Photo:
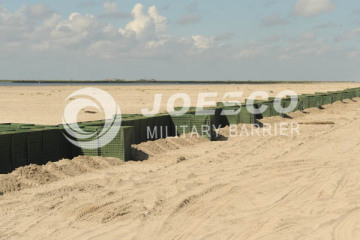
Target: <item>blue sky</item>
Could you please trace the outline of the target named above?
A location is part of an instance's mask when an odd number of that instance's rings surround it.
[[[331,0],[279,0],[237,1],[233,0],[217,1],[212,0],[202,1],[116,1],[112,0],[54,1],[25,0],[0,1],[0,79],[105,79],[120,78],[130,80],[144,78],[164,80],[349,80],[359,81],[360,49],[359,45],[360,33],[360,3],[354,0],[345,1]]]

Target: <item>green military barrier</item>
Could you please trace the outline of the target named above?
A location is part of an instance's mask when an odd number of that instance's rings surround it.
[[[250,106],[251,109],[254,109],[255,111],[254,113],[255,119],[260,119],[273,116],[273,101],[265,100],[252,100],[254,101],[254,105],[252,106],[255,108],[251,108],[251,105]],[[261,108],[266,108],[266,110],[262,113],[259,112],[260,107]],[[248,105],[244,106],[247,107],[249,104],[249,99],[245,100],[245,102]]]
[[[218,102],[216,107],[204,107],[203,110],[199,110],[199,112],[205,113],[204,111],[208,112],[207,113],[206,115],[214,115],[214,119],[213,123],[216,129],[229,125],[229,121],[228,121],[226,116],[223,113],[224,108],[224,103],[220,102]],[[195,107],[190,107],[188,111],[186,112],[189,114],[196,114],[197,110],[197,108]],[[177,111],[181,110],[183,108],[181,107],[175,107],[174,110]],[[232,107],[229,107],[229,109],[236,108],[236,106]],[[176,136],[174,134],[174,132],[172,136]],[[169,116],[169,114],[165,114],[168,116]],[[171,116],[170,119],[171,121]]]
[[[171,117],[169,114],[159,114],[147,119],[151,119],[152,120],[148,120],[148,126],[151,128],[146,130],[151,132],[151,136],[147,136],[148,140],[153,140],[170,137],[174,136],[175,134],[173,129],[174,129]],[[150,127],[153,126],[152,128]]]
[[[132,153],[131,146],[133,143],[133,132],[134,128],[132,127],[121,127],[120,131],[119,132],[114,139],[111,140],[108,144],[104,146],[99,148],[99,156],[106,157],[113,157],[118,158],[124,161],[131,160],[132,158]],[[105,144],[104,141],[108,141],[110,139],[102,138],[99,141],[100,146],[104,144]]]
[[[248,124],[254,124],[256,121],[256,116],[255,112],[251,112],[248,110],[248,106],[250,106],[251,109],[255,110],[255,105],[249,105],[245,103],[241,105],[241,107],[239,115],[239,123]]]
[[[332,104],[333,101],[332,98],[331,94],[325,93],[316,92],[315,94],[317,97],[321,97],[321,105],[325,105]]]
[[[356,93],[355,89],[345,89],[344,92],[349,93],[350,98],[348,99],[352,99],[356,97]]]
[[[322,101],[321,97],[313,95],[305,94],[304,94],[301,96],[307,97],[308,101],[308,108],[313,108],[317,107],[317,108],[321,106],[322,105]]]
[[[353,94],[354,98],[360,97],[360,89],[359,88],[355,88],[351,90],[354,92],[354,96]]]
[[[343,100],[350,100],[354,97],[353,96],[352,92],[344,90],[345,91],[342,91],[343,96]]]
[[[43,147],[42,160],[44,163],[49,162],[53,162],[57,161],[61,159],[60,152],[59,144],[60,134],[61,134],[60,130],[55,128],[56,129],[47,129],[43,131]]]
[[[106,139],[107,135],[99,136],[104,126],[91,126],[90,122],[85,123],[87,124],[82,125],[82,130],[86,132],[90,136],[85,141],[79,137],[83,136],[75,132],[75,136],[74,140],[78,142],[79,146],[71,145],[71,153],[74,157],[82,155],[92,156],[115,157],[120,159],[124,161],[130,160],[132,157],[131,146],[134,140],[134,127],[126,126],[122,126],[119,131],[114,138],[107,145],[106,142],[110,139]],[[101,125],[101,122],[96,122],[95,125]]]
[[[298,96],[299,100],[299,110],[302,111],[309,108],[309,101],[308,97],[301,95]]]
[[[89,125],[82,127],[82,129],[86,133],[87,137],[86,140],[83,139],[84,135],[76,132],[74,132],[74,136],[70,137],[73,140],[77,142],[79,146],[73,145],[72,143],[71,148],[71,154],[75,157],[82,155],[91,156],[99,156],[99,144],[97,138],[98,131],[101,131],[101,127],[97,126],[89,126]]]
[[[127,160],[131,159],[131,144],[136,144],[150,140],[154,140],[196,131],[199,135],[215,141],[215,128],[222,127],[231,124],[248,123],[253,124],[258,119],[265,117],[278,116],[283,116],[274,109],[274,98],[269,98],[269,100],[263,101],[255,100],[253,107],[256,109],[266,106],[267,108],[265,112],[261,114],[254,114],[249,112],[245,103],[241,104],[240,111],[238,106],[227,107],[222,103],[218,103],[217,107],[205,108],[205,110],[215,110],[214,114],[195,115],[192,107],[187,114],[180,116],[171,116],[168,114],[161,114],[151,117],[146,117],[136,114],[126,114],[122,115],[122,126],[120,131],[112,141],[104,147],[99,147],[102,145],[101,140],[94,141],[94,145],[92,150],[74,146],[68,141],[64,135],[65,131],[63,125],[55,126],[15,123],[6,123],[0,124],[0,174],[8,173],[19,167],[29,164],[45,164],[49,161],[57,161],[63,158],[72,158],[81,155],[86,155],[112,157],[116,157],[123,160]],[[326,93],[304,94],[298,96],[299,101],[294,111],[299,110],[316,107],[344,100],[360,97],[360,88],[354,88],[341,91],[330,91]],[[97,121],[82,122],[78,125],[87,131],[94,133],[92,139],[97,140],[97,135],[105,123],[105,119]],[[281,105],[286,108],[290,103],[289,97],[281,99]],[[74,140],[80,140],[76,136]]]
[[[39,130],[41,131],[31,131],[27,132],[27,139],[28,159],[28,164],[34,164],[41,165],[46,163],[46,161],[42,158],[43,156],[43,131]]]
[[[142,129],[141,125],[144,124],[144,120],[138,117],[132,117],[130,118],[123,118],[122,121],[122,126],[131,126],[134,128],[133,135],[133,140],[134,144],[139,144],[144,141],[142,137],[144,134],[142,134]]]
[[[11,143],[11,154],[13,166],[15,169],[19,167],[24,166],[28,164],[28,157],[27,138],[27,133],[25,132],[17,132],[12,134]]]
[[[342,93],[341,91],[329,91],[328,94],[331,94],[333,99],[333,103],[340,101],[341,101],[343,100]]]
[[[275,105],[279,101],[280,101],[280,107],[281,105],[284,109],[284,106],[289,104],[289,100],[287,98],[283,98],[280,100],[276,99],[275,97],[269,97],[268,100],[272,102],[271,107],[271,115],[274,116],[279,116],[283,117],[284,115],[284,114],[276,110]]]
[[[220,125],[224,127],[230,125],[236,125],[240,123],[240,121],[239,110],[240,106],[224,106],[226,105],[222,102],[218,102],[217,104],[217,108],[220,109],[221,109],[220,116],[218,116],[219,122]]]
[[[184,115],[178,116],[171,116],[174,125],[175,131],[178,136],[189,133],[196,133],[200,136],[209,139],[213,141],[216,138],[214,122],[214,115],[197,115],[193,113],[189,113]]]
[[[123,126],[130,126],[134,128],[133,131],[134,138],[133,139],[134,144],[139,144],[150,140],[154,140],[162,138],[170,137],[175,135],[171,118],[169,114],[158,114],[152,117],[146,117],[141,115],[123,116],[121,124]]]
[[[12,134],[10,133],[1,132],[0,135],[0,174],[6,174],[12,172],[14,169],[12,161],[12,153],[11,149],[12,141]]]
[[[296,105],[292,111],[293,112],[298,111],[302,111],[304,108],[304,102],[307,102],[307,98],[306,98],[296,95],[292,96],[287,96],[287,97],[283,99],[283,103],[282,107],[285,108],[291,107],[290,106],[293,97],[295,103],[295,99],[297,99]]]

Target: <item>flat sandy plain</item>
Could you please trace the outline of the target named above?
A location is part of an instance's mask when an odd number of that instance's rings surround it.
[[[307,109],[306,113],[298,112],[290,114],[293,119],[267,118],[260,121],[271,124],[297,122],[334,121],[332,125],[300,125],[300,135],[284,136],[244,136],[230,137],[228,127],[219,131],[223,136],[222,141],[212,142],[197,138],[173,138],[144,143],[133,147],[148,155],[148,160],[122,163],[116,159],[95,157],[79,157],[73,160],[66,160],[41,166],[30,166],[17,169],[12,174],[0,175],[0,231],[0,239],[219,239],[360,239],[360,98],[324,106],[324,109]],[[61,123],[65,97],[82,87],[59,86],[55,87],[0,87],[0,122],[20,122],[44,124]],[[120,105],[123,112],[139,112],[142,107],[151,107],[154,93],[163,93],[168,96],[175,92],[187,92],[196,101],[197,92],[219,91],[219,101],[225,91],[244,91],[245,96],[255,90],[264,90],[273,95],[282,90],[290,89],[300,93],[334,90],[360,86],[354,83],[325,83],[319,84],[234,85],[180,86],[104,86],[100,88],[110,92]],[[79,118],[83,120],[101,118],[100,114],[84,114]],[[144,156],[135,155],[139,160]]]

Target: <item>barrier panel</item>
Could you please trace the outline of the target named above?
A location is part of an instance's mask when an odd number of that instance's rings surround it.
[[[240,120],[239,113],[237,113],[239,108],[239,106],[225,106],[223,102],[218,102],[216,107],[221,109],[220,117],[218,121],[223,127],[231,125],[236,125],[240,123]]]
[[[353,94],[349,91],[344,91],[342,92],[343,96],[343,100],[351,100],[353,98]]]
[[[320,105],[327,105],[332,103],[332,99],[331,95],[327,94],[329,93],[323,93],[317,92],[314,94],[318,97],[321,97],[321,102],[322,104]]]
[[[80,145],[78,146],[72,144],[71,146],[71,150],[72,154],[74,154],[78,156],[82,155],[93,156],[99,156],[99,144],[97,140],[97,136],[98,132],[103,127],[97,126],[91,126],[87,125],[82,127],[82,130],[86,132],[87,137],[86,140],[83,139],[84,135],[75,132],[74,135],[76,136],[72,139],[75,140]],[[91,149],[85,148],[86,147],[84,146],[92,148]],[[77,156],[72,156],[75,157]]]
[[[307,94],[302,96],[306,96],[308,99],[309,108],[312,108],[321,106],[321,101],[322,103],[321,97],[320,97],[313,95],[309,95]]]
[[[131,146],[133,143],[133,132],[134,128],[132,127],[122,127],[119,132],[116,136],[111,142],[104,146],[100,148],[99,149],[99,156],[106,157],[113,157],[118,158],[124,161],[131,160],[132,158],[132,153]],[[101,138],[99,141],[100,145],[102,145],[102,141],[109,140],[107,139]]]
[[[273,109],[274,111],[273,104],[274,103],[273,101],[261,100],[255,100],[254,103],[254,107],[257,109],[259,109],[263,107],[263,106],[267,108],[266,109],[263,113],[260,113],[255,115],[256,119],[261,119],[266,117],[270,117],[273,116]],[[246,100],[246,104],[248,101],[249,100]]]
[[[298,96],[299,100],[299,110],[302,111],[309,108],[309,101],[308,97],[301,95]]]
[[[248,124],[254,124],[256,121],[256,114],[249,111],[248,112],[247,106],[249,106],[249,105],[245,103],[241,105],[241,107],[239,115],[239,123]],[[251,106],[254,108],[256,108],[256,106],[254,105]]]
[[[275,101],[279,101],[274,97],[270,97],[267,99],[272,102],[271,107],[272,108],[271,111],[271,115],[274,116],[279,116],[283,117],[284,115],[284,114],[280,112],[275,109]],[[286,99],[281,99],[280,105],[283,107],[284,107],[284,100]]]
[[[342,93],[341,91],[329,91],[328,94],[331,94],[333,98],[333,103],[336,102],[341,101],[343,100]]]
[[[59,129],[53,128],[55,129],[45,129],[43,132],[43,151],[42,160],[44,163],[49,162],[53,162],[58,161],[61,159],[60,155],[60,151],[59,144],[60,134],[61,134]]]
[[[28,164],[34,164],[41,165],[46,163],[46,161],[42,158],[43,154],[43,131],[39,130],[35,130],[37,131],[31,131],[27,132],[27,139],[28,159]]]
[[[0,174],[6,174],[12,172],[14,169],[12,161],[12,152],[11,148],[12,142],[12,133],[1,132],[0,135]]]
[[[172,120],[174,124],[176,135],[181,135],[189,133],[196,133],[200,136],[208,139],[212,141],[215,140],[216,136],[214,123],[214,115],[196,115],[192,113],[190,113],[180,116],[171,116]]]
[[[16,132],[12,134],[11,143],[11,155],[13,167],[16,169],[16,168],[27,165],[28,163],[28,154],[27,141],[28,143],[27,137],[27,133],[25,132]]]

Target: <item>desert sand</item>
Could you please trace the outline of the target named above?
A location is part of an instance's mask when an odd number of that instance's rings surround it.
[[[306,124],[300,125],[300,135],[276,136],[244,136],[230,137],[228,128],[221,129],[222,141],[211,142],[197,137],[163,139],[134,146],[135,160],[145,160],[122,163],[113,158],[81,157],[40,166],[33,165],[17,169],[13,173],[0,176],[0,213],[0,239],[222,239],[360,239],[360,98],[323,106],[324,109],[309,109],[304,112],[290,113],[291,118],[283,119],[279,117],[265,118],[260,122],[272,124],[300,122],[329,121],[335,123],[322,125]],[[44,124],[61,123],[64,100],[70,93],[82,87],[0,87],[0,122],[24,122]],[[154,86],[100,87],[111,93],[120,105],[123,112],[139,112],[141,107],[150,107],[154,93],[161,92],[169,96],[172,92],[183,91],[189,93],[195,99],[198,92],[220,91],[219,95],[227,91],[244,91],[245,95],[255,90],[265,90],[272,94],[285,89],[291,89],[299,93],[312,93],[360,86],[354,83],[320,84],[239,85],[205,86]],[[82,119],[101,118],[100,114],[84,115]]]

